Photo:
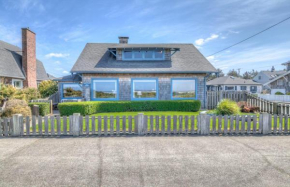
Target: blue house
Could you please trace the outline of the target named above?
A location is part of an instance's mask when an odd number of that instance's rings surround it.
[[[106,101],[129,100],[137,101],[140,100],[183,100],[197,99],[202,101],[203,108],[206,103],[206,77],[211,74],[218,72],[209,61],[195,48],[193,44],[128,44],[129,37],[119,37],[119,43],[87,43],[81,54],[71,70],[71,75],[62,78],[58,80],[60,89],[61,99],[81,99],[87,101]]]

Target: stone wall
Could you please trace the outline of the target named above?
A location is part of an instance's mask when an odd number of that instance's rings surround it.
[[[205,74],[83,74],[83,95],[86,101],[90,100],[90,91],[91,86],[90,86],[92,77],[93,78],[118,78],[119,80],[119,100],[131,100],[131,78],[158,78],[159,90],[159,100],[171,100],[171,78],[197,78],[198,82],[197,91],[197,97],[202,103],[202,108],[204,108],[204,104],[205,96],[204,98],[205,90],[205,85],[204,78]]]

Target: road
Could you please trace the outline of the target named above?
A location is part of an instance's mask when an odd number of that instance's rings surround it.
[[[0,139],[0,186],[121,186],[217,186],[290,186],[290,136],[226,136],[219,137],[193,136],[176,136],[160,137],[148,136],[146,137],[110,137],[54,138],[12,138]]]

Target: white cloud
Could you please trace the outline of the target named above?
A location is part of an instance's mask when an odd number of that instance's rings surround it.
[[[62,62],[58,61],[55,61],[56,64],[60,64]]]
[[[69,72],[68,71],[64,71],[61,73],[65,74],[69,74]]]
[[[71,54],[57,53],[50,53],[44,56],[47,58],[53,58],[51,57],[62,58],[67,57]]]
[[[205,39],[201,38],[195,41],[195,44],[198,45],[202,45],[210,41],[218,38],[220,36],[216,34],[212,34],[210,37],[206,38]]]
[[[69,41],[73,42],[77,42],[89,40],[88,39],[90,35],[89,32],[92,30],[90,29],[86,29],[81,26],[79,26],[70,31],[64,33],[59,36],[60,39],[62,39],[67,42]]]
[[[212,56],[207,57],[208,60],[212,60],[216,57]]]

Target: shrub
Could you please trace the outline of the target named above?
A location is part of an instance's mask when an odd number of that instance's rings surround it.
[[[197,100],[182,100],[178,101],[97,101],[93,102],[93,101],[82,102],[60,103],[58,106],[61,115],[71,115],[74,113],[81,113],[81,115],[87,115],[104,112],[119,112],[142,111],[190,111],[195,112],[199,110],[201,106],[201,102]]]
[[[32,111],[33,105],[38,105],[39,107],[39,115],[44,116],[50,114],[50,103],[43,103],[45,102],[40,103],[36,102],[38,103],[29,103],[29,105]]]
[[[16,89],[16,88],[11,85],[1,85],[0,94],[0,99],[1,101],[5,100],[18,99],[27,101],[27,102],[31,100],[40,98],[40,94],[37,89],[33,88]]]
[[[290,92],[287,92],[286,95],[290,95]]]
[[[44,98],[49,97],[51,95],[57,92],[58,90],[57,82],[50,80],[46,80],[48,81],[43,81],[39,84],[38,89],[43,99]]]
[[[246,101],[241,101],[236,104],[240,107],[240,111],[246,113],[251,113],[249,112],[255,113],[260,111],[260,108],[258,107],[252,106],[252,107],[248,105]]]
[[[233,101],[228,99],[225,99],[221,101],[218,105],[215,112],[218,115],[230,115],[239,114],[240,110],[240,109],[236,102]]]
[[[278,92],[275,93],[275,95],[285,95],[283,93],[278,91]]]
[[[5,109],[2,115],[4,117],[10,117],[15,114],[22,114],[24,116],[31,116],[31,110],[26,101],[22,100],[14,99],[7,101],[7,103]]]

